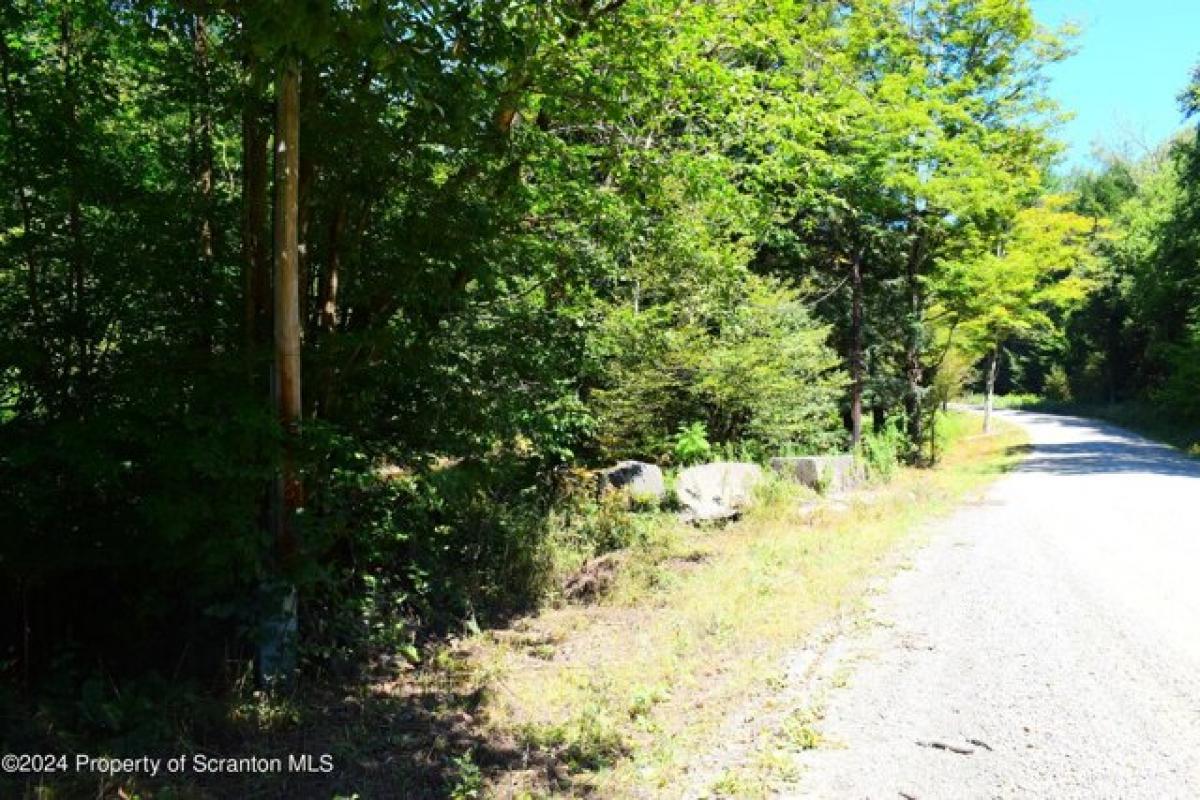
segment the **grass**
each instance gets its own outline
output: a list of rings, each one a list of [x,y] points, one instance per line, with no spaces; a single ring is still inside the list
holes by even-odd
[[[300,685],[292,697],[252,697],[227,720],[191,731],[191,748],[214,755],[284,756],[290,752],[331,753],[338,768],[330,775],[193,776],[161,787],[138,780],[98,783],[88,777],[25,792],[26,797],[114,796],[118,789],[142,798],[283,797],[537,798],[590,796],[612,798],[677,794],[701,757],[721,744],[723,729],[749,698],[766,698],[776,716],[744,761],[704,777],[711,796],[766,797],[778,783],[794,780],[794,752],[835,745],[820,734],[820,697],[780,700],[789,684],[783,658],[832,621],[861,610],[872,579],[900,567],[924,522],[953,508],[1013,463],[1021,435],[1002,425],[993,436],[980,436],[978,417],[952,413],[939,424],[944,459],[937,469],[901,469],[890,483],[840,497],[823,497],[779,479],[760,487],[755,507],[736,525],[700,529],[679,523],[673,514],[642,514],[633,544],[607,561],[604,588],[586,604],[566,601],[496,629],[480,631],[426,650],[419,665],[398,659],[393,667],[331,686]]]
[[[1025,409],[1051,402],[1035,394],[1024,393],[1020,394],[1010,394],[1004,395],[998,394],[993,397],[993,407],[997,409]],[[974,393],[961,398],[961,402],[981,407],[985,404],[985,398],[984,394]]]
[[[941,425],[949,447],[940,467],[930,470],[903,470],[891,484],[826,502],[774,484],[742,522],[719,530],[696,530],[663,517],[629,558],[611,591],[598,605],[557,607],[520,621],[509,630],[485,632],[458,645],[458,654],[470,664],[468,681],[482,698],[477,715],[493,739],[514,741],[546,769],[496,769],[489,774],[491,794],[502,797],[575,796],[655,796],[679,785],[696,756],[711,748],[727,715],[750,695],[767,690],[778,677],[783,656],[832,619],[862,609],[867,583],[885,569],[924,521],[949,510],[1011,464],[1022,436],[1011,426],[990,437],[978,436],[978,418],[953,413]],[[811,721],[792,721],[782,735],[790,748],[817,747],[822,739]],[[724,794],[753,795],[751,785],[722,787]],[[556,652],[548,657],[544,643],[554,641]]]

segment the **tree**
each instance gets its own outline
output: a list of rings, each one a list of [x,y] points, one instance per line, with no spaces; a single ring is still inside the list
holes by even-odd
[[[959,329],[959,348],[978,358],[986,358],[984,431],[989,433],[997,371],[1005,344],[1013,341],[1054,334],[1066,313],[1085,299],[1095,284],[1095,267],[1092,247],[1093,221],[1068,209],[1075,199],[1064,195],[1048,195],[1037,205],[1017,212],[1009,229],[985,244],[975,257],[944,266],[941,276],[947,314],[952,314]]]
[[[956,320],[972,319],[956,269],[985,274],[984,243],[1014,240],[1013,221],[1042,189],[1048,111],[1036,76],[1059,46],[1033,23],[1026,4],[977,0],[681,3],[669,0],[371,3],[14,1],[0,7],[0,331],[0,530],[0,584],[21,611],[0,624],[31,676],[63,652],[92,655],[78,670],[131,675],[154,670],[211,680],[217,661],[256,660],[297,628],[327,653],[363,655],[382,629],[407,635],[536,602],[546,583],[564,475],[619,454],[657,455],[679,425],[700,422],[729,447],[837,449],[864,435],[866,407],[877,423],[905,407],[916,453],[927,433],[931,375]],[[1147,268],[1124,297],[1131,307],[1166,309]],[[256,661],[266,675],[288,672],[286,646]],[[1181,250],[1172,274],[1188,275]]]

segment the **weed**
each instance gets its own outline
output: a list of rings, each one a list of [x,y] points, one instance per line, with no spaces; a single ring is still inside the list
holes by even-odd
[[[653,709],[657,705],[668,699],[670,695],[669,691],[662,687],[647,687],[643,686],[633,690],[629,706],[629,715],[631,719],[637,719],[647,716]]]
[[[784,741],[792,747],[799,750],[811,750],[821,746],[823,738],[815,726],[823,717],[823,711],[816,708],[798,710],[788,717],[783,726],[781,733]]]
[[[910,448],[906,435],[902,432],[897,424],[893,423],[881,430],[872,432],[863,437],[858,456],[864,464],[868,478],[879,483],[889,483],[896,475],[900,467],[901,456]]]
[[[759,755],[754,764],[755,769],[759,774],[771,777],[778,781],[795,782],[800,778],[800,770],[796,763],[795,758],[790,754],[775,748],[771,748]]]
[[[527,746],[556,754],[574,770],[597,770],[610,766],[629,753],[629,747],[618,725],[609,711],[596,702],[585,707],[580,713],[563,723],[544,725],[528,725],[522,733]]]
[[[767,788],[760,780],[756,780],[751,776],[744,775],[731,771],[724,774],[713,783],[709,790],[710,796],[718,798],[760,798],[767,796]]]
[[[450,790],[450,800],[476,800],[481,797],[484,782],[482,771],[474,762],[472,752],[468,750],[451,761],[456,775],[456,781]]]

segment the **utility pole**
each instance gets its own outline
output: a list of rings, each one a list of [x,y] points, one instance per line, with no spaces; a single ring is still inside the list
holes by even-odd
[[[301,419],[301,351],[298,268],[299,124],[299,68],[291,57],[280,66],[276,89],[274,248],[274,363],[272,389],[284,439],[281,466],[273,487],[271,517],[277,585],[268,587],[268,608],[260,642],[258,667],[261,681],[268,686],[286,681],[295,665],[298,624],[296,590],[287,577],[297,555],[296,513],[303,505],[303,487],[295,464],[295,447]]]

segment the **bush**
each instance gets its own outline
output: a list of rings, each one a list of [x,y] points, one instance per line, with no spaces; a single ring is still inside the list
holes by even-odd
[[[868,478],[873,481],[888,482],[894,477],[900,466],[902,455],[909,450],[908,438],[896,423],[892,423],[878,431],[872,431],[864,436],[858,454],[865,466]]]
[[[586,470],[562,468],[546,473],[536,463],[498,458],[485,461],[435,461],[381,477],[372,470],[348,470],[333,489],[325,518],[339,521],[339,529],[328,532],[326,569],[312,587],[308,617],[316,627],[307,638],[322,643],[325,652],[352,661],[355,650],[405,651],[419,633],[451,629],[465,619],[486,623],[532,607],[554,591],[560,578],[591,558],[635,543],[641,529],[626,497],[614,492],[596,496],[594,475]]]
[[[1044,383],[1044,395],[1046,399],[1055,402],[1070,402],[1073,398],[1070,382],[1067,373],[1061,365],[1055,364],[1046,375]]]
[[[1189,339],[1186,343],[1168,348],[1168,358],[1171,368],[1169,375],[1162,388],[1151,399],[1159,404],[1171,415],[1184,422],[1200,422],[1200,392],[1196,391],[1200,384],[1200,328],[1191,330]]]
[[[674,455],[676,462],[682,465],[689,465],[699,463],[707,459],[711,455],[712,449],[708,439],[707,428],[703,422],[695,422],[686,426],[680,426],[675,439],[674,450]]]
[[[598,446],[606,458],[652,458],[671,452],[675,443],[666,434],[697,421],[704,423],[707,440],[714,446],[735,442],[774,447],[793,440],[813,452],[844,446],[845,436],[838,410],[845,379],[837,353],[828,344],[829,329],[816,321],[797,293],[765,279],[747,275],[727,296],[700,309],[686,308],[681,300],[635,313],[617,309],[610,313],[596,349],[602,353],[601,387],[593,393],[591,406],[596,415]]]

